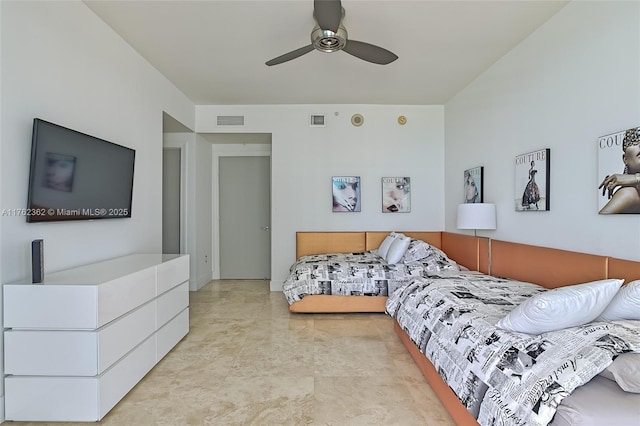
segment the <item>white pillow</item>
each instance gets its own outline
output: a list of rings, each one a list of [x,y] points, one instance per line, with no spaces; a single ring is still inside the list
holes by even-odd
[[[379,247],[376,253],[381,257],[386,259],[388,252],[392,244],[397,238],[404,237],[404,235],[400,233],[390,232],[385,238]]]
[[[640,320],[640,280],[636,280],[625,285],[620,289],[606,308],[596,320],[597,321],[630,320]]]
[[[636,393],[640,393],[640,353],[623,353],[618,355],[608,367],[600,373],[600,375],[616,382],[621,389],[627,392]]]
[[[399,262],[407,250],[411,241],[411,238],[403,236],[399,238],[396,238],[391,245],[388,251],[386,258],[387,263],[391,264],[395,264]]]
[[[592,282],[568,286],[545,291],[527,299],[497,323],[497,327],[510,331],[532,334],[539,334],[585,324],[592,321],[600,315],[618,291],[624,280],[620,279],[607,279]]]

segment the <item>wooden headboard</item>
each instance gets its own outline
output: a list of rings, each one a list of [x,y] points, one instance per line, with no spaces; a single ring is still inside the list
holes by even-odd
[[[378,248],[384,239],[389,233],[389,231],[359,231],[355,232],[327,231],[321,231],[317,232],[296,232],[296,258],[306,255],[326,253],[340,253],[357,252],[371,250]],[[422,240],[441,249],[441,231],[398,231],[407,236]]]
[[[296,260],[304,255],[327,253],[342,253],[366,251],[366,232],[296,232]]]
[[[535,283],[548,288],[553,288],[608,278],[607,277],[608,257],[550,248],[496,240],[491,240],[491,275]]]
[[[608,278],[621,278],[625,279],[625,283],[640,279],[640,262],[628,260],[619,259],[615,258],[608,258]]]
[[[487,274],[488,272],[489,239],[485,238],[468,235],[444,232],[442,234],[442,249],[449,257],[460,265],[464,266],[473,271],[479,271]]]

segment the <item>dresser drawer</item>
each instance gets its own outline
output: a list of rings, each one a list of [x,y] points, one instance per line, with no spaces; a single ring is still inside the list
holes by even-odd
[[[156,323],[156,327],[160,328],[185,308],[189,305],[189,293],[188,282],[184,282],[184,283],[163,294],[156,299],[157,306],[156,311],[157,315]]]
[[[155,332],[156,306],[151,302],[113,322],[106,326],[94,331],[30,330],[8,330],[4,332],[5,344],[5,374],[20,375],[81,376],[94,376],[100,374],[140,343]]]
[[[156,361],[159,362],[182,338],[188,334],[189,328],[189,308],[185,308],[183,311],[170,321],[156,333],[157,341],[157,352]]]
[[[96,285],[86,285],[82,284],[68,285],[49,284],[45,285],[15,284],[4,284],[4,327],[11,328],[63,329],[96,329],[104,325],[154,298],[156,287],[155,268],[151,267]]]
[[[162,263],[157,266],[157,286],[156,293],[159,295],[184,282],[189,280],[189,256],[182,256]]]
[[[5,414],[6,420],[18,421],[81,422],[92,422],[100,420],[140,380],[155,364],[155,335],[144,342],[102,375],[94,377],[57,377],[35,376],[8,376],[5,380]]]

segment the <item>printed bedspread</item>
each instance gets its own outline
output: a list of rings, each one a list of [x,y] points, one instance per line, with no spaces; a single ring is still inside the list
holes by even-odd
[[[303,256],[291,266],[289,276],[283,285],[283,291],[290,305],[307,295],[352,295],[387,296],[389,292],[401,285],[408,283],[411,278],[426,275],[428,271],[435,268],[433,261],[402,263],[391,265],[373,251],[310,255]]]
[[[432,363],[446,382],[481,425],[546,425],[551,421],[560,402],[576,388],[584,384],[607,367],[616,355],[623,352],[640,352],[640,321],[596,322],[539,335],[530,335],[504,331],[495,327],[497,322],[526,298],[545,290],[536,285],[481,275],[458,273],[441,278],[416,278],[390,295],[386,305],[387,313],[394,318]]]

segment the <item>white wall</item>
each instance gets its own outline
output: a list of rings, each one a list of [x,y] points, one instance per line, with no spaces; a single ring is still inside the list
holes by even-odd
[[[211,164],[212,154],[212,148],[211,143],[197,134],[195,148],[196,157],[195,180],[195,227],[196,231],[194,235],[195,239],[196,271],[195,289],[199,289],[212,279],[212,235],[213,231],[212,216],[212,168]]]
[[[196,233],[195,224],[196,224],[195,217],[196,212],[195,205],[195,145],[196,135],[192,132],[168,132],[163,134],[163,148],[171,148],[180,150],[180,246],[181,253],[186,253],[190,254],[190,290],[197,290],[196,275],[195,271],[197,270],[196,260],[199,256],[196,254],[195,237]]]
[[[162,115],[164,110],[193,127],[195,106],[81,2],[23,2],[1,1],[0,5],[2,49],[0,83],[2,88],[0,128],[0,209],[26,209],[30,156],[32,120],[37,117],[132,148],[136,150],[132,218],[74,222],[27,224],[24,216],[3,215],[0,219],[0,281],[31,280],[30,241],[37,238],[44,238],[45,273],[135,252],[161,252],[161,199]],[[0,380],[0,395],[5,394]]]
[[[493,238],[630,259],[640,261],[640,217],[636,215],[598,215],[598,186],[602,178],[597,175],[597,137],[640,125],[640,2],[589,2],[571,3],[445,105],[446,158],[446,230],[456,232],[454,211],[462,194],[463,170],[484,165],[485,181],[485,201],[497,203],[498,227],[497,231],[478,231],[479,235],[485,235]],[[551,148],[550,212],[515,212],[514,156],[542,148]]]
[[[290,265],[295,259],[295,232],[321,230],[442,230],[444,226],[443,206],[444,198],[443,178],[444,174],[443,107],[437,106],[314,105],[283,105],[279,106],[196,106],[196,133],[272,133],[272,235],[271,290],[280,290]],[[358,213],[333,213],[331,206],[331,176],[360,176],[362,185],[362,211]],[[392,214],[381,212],[381,178],[387,176],[411,176],[412,193],[410,213]],[[236,127],[217,125],[217,115],[245,115],[245,125]],[[326,127],[309,127],[309,114],[326,114]],[[363,114],[365,121],[361,127],[354,127],[349,120],[354,113]],[[398,115],[405,115],[409,121],[401,127],[397,122]]]
[[[1,135],[2,189],[2,209],[26,208],[30,154],[32,119],[38,117],[132,148],[136,150],[132,218],[75,222],[27,224],[24,216],[1,218],[2,238],[2,282],[30,278],[30,241],[36,238],[44,238],[45,273],[133,252],[159,252],[161,248],[161,198],[162,113],[168,111],[183,122],[194,125],[194,105],[141,57],[81,2],[8,2],[2,1],[2,131]]]

